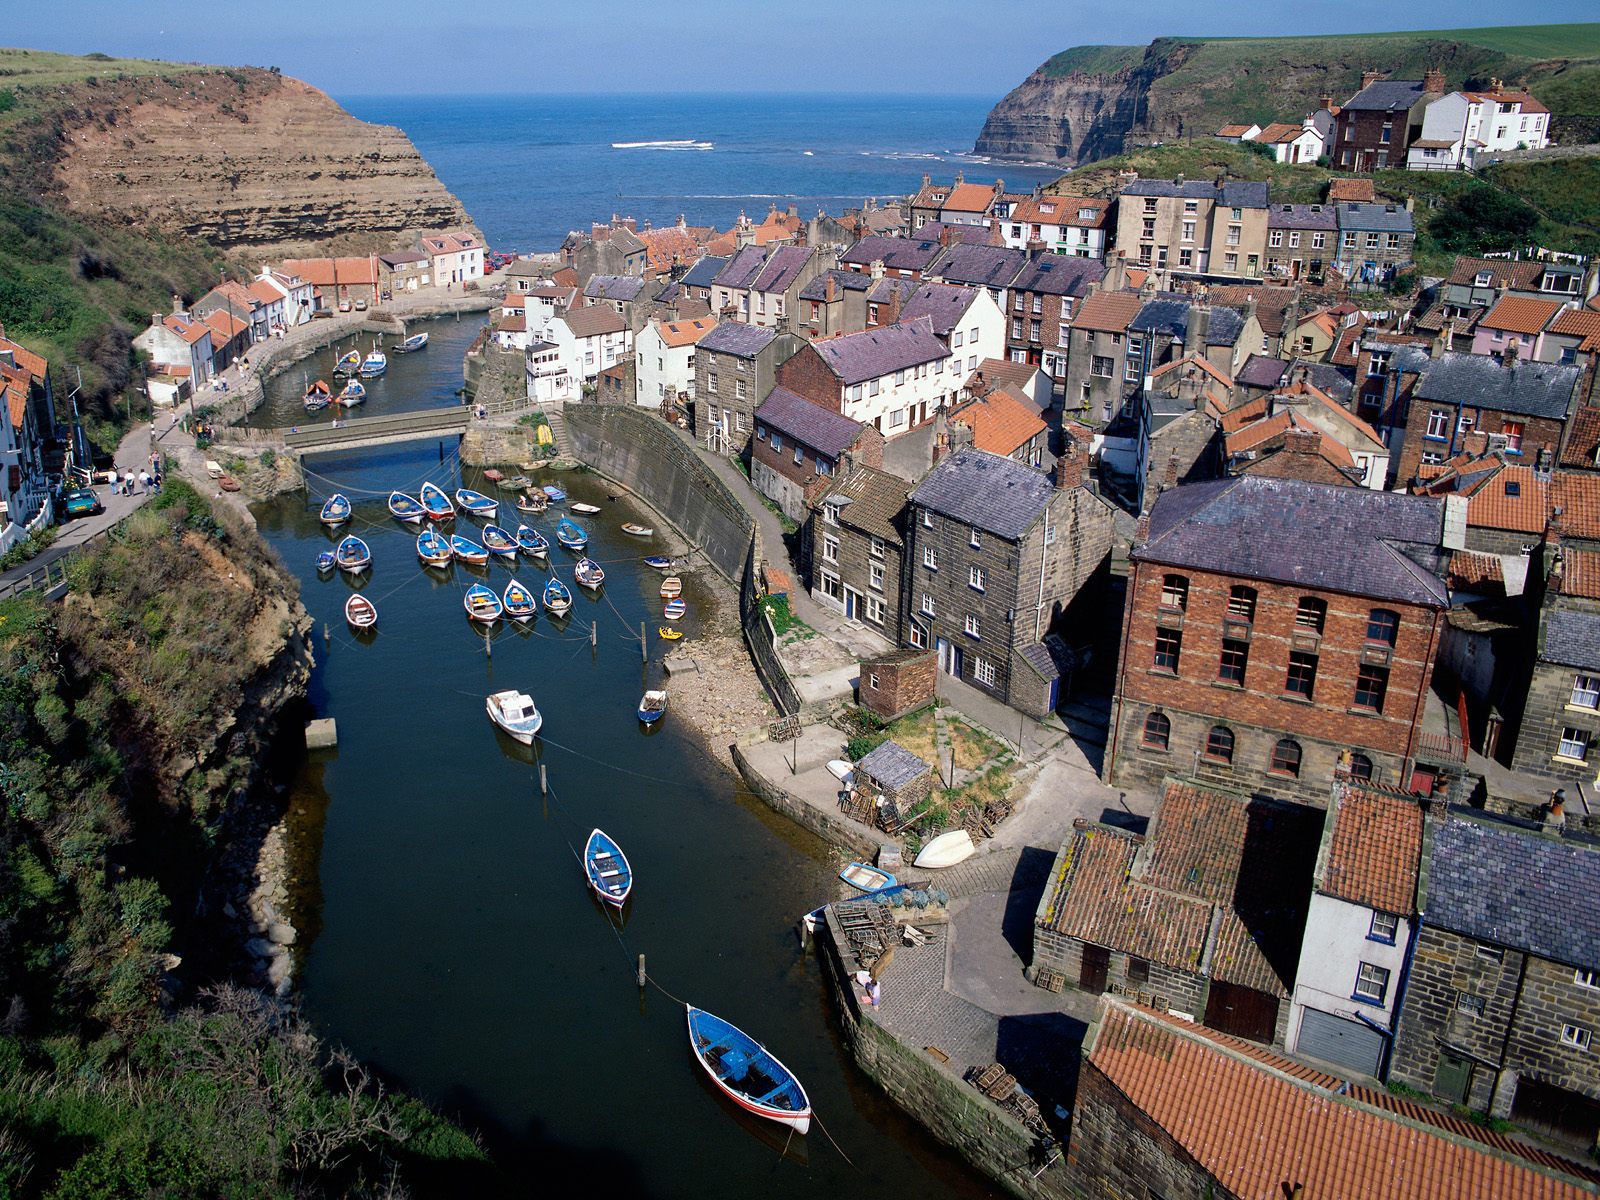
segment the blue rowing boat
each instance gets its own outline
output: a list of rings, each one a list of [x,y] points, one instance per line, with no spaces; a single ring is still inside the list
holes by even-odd
[[[525,525],[519,525],[515,535],[518,547],[521,552],[531,557],[542,559],[547,557],[549,548],[548,541],[538,532]]]
[[[420,500],[430,520],[437,521],[453,520],[455,513],[454,506],[443,490],[430,482],[423,482],[420,491]]]
[[[457,535],[451,535],[450,542],[452,556],[459,561],[475,565],[480,565],[486,563],[488,559],[488,553],[483,547],[463,536]]]
[[[452,560],[453,554],[450,542],[435,530],[430,527],[418,535],[417,544],[417,554],[425,565],[439,567],[448,566]]]
[[[692,1052],[718,1088],[744,1110],[787,1126],[804,1135],[808,1131],[813,1109],[797,1077],[761,1044],[728,1021],[686,1004],[688,1030]]]
[[[330,551],[322,551],[316,557],[316,568],[319,574],[326,574],[335,568],[336,562],[334,553]]]
[[[580,551],[586,548],[588,541],[587,532],[577,523],[563,516],[558,523],[556,531],[557,541],[565,548],[575,551]]]
[[[597,827],[591,833],[585,847],[584,862],[590,885],[602,901],[619,909],[624,906],[633,887],[633,878],[629,864],[619,845]]]
[[[455,493],[456,502],[472,516],[492,521],[496,518],[499,503],[492,498],[468,488],[459,488]]]
[[[320,514],[321,523],[330,527],[335,527],[350,520],[352,513],[352,506],[350,501],[344,494],[335,492],[331,495],[322,507]]]
[[[544,485],[541,489],[550,500],[558,503],[566,501],[567,493],[559,487],[554,485]]]
[[[336,561],[339,568],[350,573],[358,573],[367,569],[371,563],[371,553],[366,543],[361,539],[353,535],[347,535],[338,545],[335,552]]]
[[[491,589],[481,584],[475,584],[466,591],[463,601],[467,614],[472,621],[488,624],[495,622],[501,617],[503,610],[502,601]]]
[[[502,597],[505,614],[514,621],[525,622],[535,616],[537,607],[534,595],[516,580],[512,579],[505,587]]]
[[[491,523],[486,525],[482,531],[483,545],[493,554],[506,558],[515,558],[518,550],[518,544],[515,538],[503,528]]]
[[[392,491],[388,499],[388,508],[392,516],[401,521],[410,524],[419,524],[427,513],[425,508],[416,498],[399,491]]]
[[[546,583],[543,594],[543,603],[547,612],[554,616],[563,616],[570,611],[572,604],[572,594],[560,580],[553,578]]]
[[[646,725],[652,725],[659,721],[665,714],[668,702],[668,693],[663,689],[654,689],[645,691],[638,705],[638,719]]]
[[[674,565],[673,559],[667,556],[651,555],[643,558],[644,564],[652,568],[663,571],[670,571]]]

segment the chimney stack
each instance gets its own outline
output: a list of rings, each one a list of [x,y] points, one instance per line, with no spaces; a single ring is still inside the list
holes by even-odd
[[[1333,98],[1331,94],[1324,94],[1319,98],[1320,110],[1325,111],[1331,111],[1333,107]]]
[[[1069,490],[1082,486],[1083,482],[1084,465],[1076,443],[1068,441],[1063,453],[1056,461],[1054,475],[1055,486],[1061,490]]]
[[[1135,548],[1149,542],[1151,523],[1150,511],[1146,510],[1138,519],[1132,544]]]
[[[181,297],[178,293],[174,292],[171,297],[172,305],[172,315],[180,315],[183,311],[182,301]]]
[[[870,277],[875,281],[882,280],[885,274],[884,262],[880,259],[874,259],[869,266]]]
[[[1438,67],[1432,67],[1424,74],[1424,94],[1431,96],[1441,96],[1445,94],[1446,86],[1444,73]]]
[[[1480,458],[1487,454],[1489,436],[1487,432],[1476,429],[1464,435],[1462,441],[1463,451],[1473,458]]]
[[[1364,71],[1361,77],[1361,90],[1364,90],[1383,78],[1385,73],[1379,70],[1369,69]]]
[[[1507,341],[1502,353],[1502,365],[1508,370],[1514,368],[1518,358],[1520,345],[1518,341]]]
[[[1318,453],[1320,448],[1321,436],[1316,430],[1293,428],[1286,432],[1284,442],[1285,451],[1293,454],[1310,455]]]

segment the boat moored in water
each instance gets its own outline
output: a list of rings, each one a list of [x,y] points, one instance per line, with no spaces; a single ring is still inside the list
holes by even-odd
[[[515,534],[517,546],[521,553],[537,559],[547,559],[549,546],[547,539],[541,534],[524,524],[519,524]]]
[[[425,565],[437,567],[448,566],[454,557],[450,542],[436,530],[430,528],[417,535],[417,554]]]
[[[350,501],[344,494],[336,492],[328,497],[321,509],[319,518],[322,524],[331,528],[348,522],[352,514],[352,506]]]
[[[682,589],[681,579],[676,576],[669,576],[662,580],[659,594],[664,599],[676,599],[681,595]]]
[[[359,376],[368,378],[383,375],[387,368],[387,356],[375,348],[362,359],[358,372]]]
[[[565,548],[575,551],[580,551],[586,548],[588,541],[588,535],[582,526],[566,517],[562,517],[558,523],[556,533],[557,541]]]
[[[602,901],[618,909],[624,906],[633,886],[633,878],[629,864],[619,845],[597,827],[591,833],[585,847],[584,856],[585,869],[590,885]]]
[[[592,504],[575,502],[568,506],[572,512],[584,515],[592,515],[597,514],[602,510],[597,506]]]
[[[747,1112],[786,1125],[803,1134],[808,1132],[813,1109],[798,1078],[764,1046],[732,1024],[705,1011],[686,1004],[690,1044],[695,1057],[720,1090]]]
[[[570,591],[560,580],[553,578],[546,583],[542,597],[545,610],[553,616],[563,616],[570,611],[572,604],[572,596]]]
[[[542,724],[542,716],[531,697],[514,689],[509,689],[489,695],[486,700],[486,709],[492,722],[515,740],[525,745],[531,745]]]
[[[525,622],[536,616],[537,606],[533,593],[515,579],[511,579],[505,587],[502,597],[505,614],[514,621]]]
[[[365,630],[375,627],[377,619],[376,609],[372,602],[360,594],[353,594],[346,600],[345,613],[349,625],[358,630]]]
[[[539,491],[529,491],[515,497],[515,505],[519,512],[531,514],[537,514],[547,511],[550,502],[549,498]]]
[[[357,350],[351,350],[340,357],[333,370],[334,375],[350,375],[355,373],[360,367],[362,360],[362,354]]]
[[[430,338],[427,331],[409,336],[392,347],[393,351],[397,353],[408,353],[417,351],[426,347]]]
[[[664,606],[663,616],[669,620],[680,620],[687,614],[687,603],[679,599],[671,599]]]
[[[595,561],[586,557],[579,560],[574,569],[574,576],[577,583],[581,586],[591,590],[596,590],[604,583],[605,573],[602,567]]]
[[[401,521],[410,524],[417,524],[427,515],[424,506],[415,498],[399,491],[392,491],[388,499],[388,508],[392,516]]]
[[[498,502],[492,498],[469,488],[458,488],[455,493],[455,500],[460,507],[472,516],[491,521],[497,516]]]
[[[485,548],[495,555],[506,558],[514,558],[518,550],[518,544],[515,538],[500,526],[490,523],[482,529],[482,541]]]
[[[371,553],[366,543],[361,538],[348,534],[338,545],[335,552],[337,564],[340,569],[350,573],[358,573],[367,569],[371,563]]]
[[[648,725],[658,722],[665,714],[668,703],[668,692],[662,688],[645,691],[638,705],[638,716],[640,721]]]
[[[542,489],[543,492],[549,500],[559,503],[565,501],[567,497],[567,493],[562,489],[554,485],[544,485]]]
[[[365,402],[366,396],[366,388],[356,379],[350,379],[339,395],[336,402],[347,408],[354,407]]]
[[[646,566],[662,571],[671,571],[674,566],[673,558],[666,556],[652,555],[646,557],[642,560]]]
[[[336,561],[334,553],[330,551],[324,551],[317,554],[315,562],[317,572],[321,575],[325,575],[335,569]]]
[[[632,522],[621,524],[622,531],[630,535],[640,537],[647,537],[653,534],[653,528]]]
[[[305,391],[303,399],[303,404],[307,412],[316,412],[328,407],[332,400],[332,392],[329,384],[322,380],[318,380]]]
[[[474,584],[468,589],[463,598],[464,607],[470,620],[488,625],[500,619],[504,607],[499,597],[489,588],[481,584]]]
[[[461,535],[452,535],[449,540],[453,557],[459,561],[474,565],[481,565],[487,562],[489,556],[488,552],[484,547]]]
[[[497,480],[497,485],[502,491],[521,492],[531,487],[531,480],[525,475],[519,475]]]
[[[430,482],[423,482],[420,491],[420,500],[430,520],[439,521],[453,520],[455,514],[454,506],[444,491]]]

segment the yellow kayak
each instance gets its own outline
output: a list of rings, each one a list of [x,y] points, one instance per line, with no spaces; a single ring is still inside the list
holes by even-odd
[[[665,626],[658,627],[658,635],[665,640],[679,640],[684,636],[681,630]]]

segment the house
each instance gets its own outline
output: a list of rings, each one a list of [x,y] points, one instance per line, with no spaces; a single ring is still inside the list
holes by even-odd
[[[1104,278],[1106,271],[1103,262],[1081,258],[1063,258],[1050,254],[1033,254],[1010,284],[1006,357],[1040,367],[1064,390],[1068,373],[1069,332],[1074,306],[1089,294],[1090,287]],[[969,371],[977,365],[969,362]]]
[[[714,313],[761,326],[786,327],[796,312],[800,294],[808,283],[831,265],[822,252],[802,245],[780,245],[767,248],[752,245],[740,248],[712,281],[710,303]]]
[[[318,292],[313,283],[285,264],[276,270],[263,266],[248,290],[271,309],[274,296],[281,299],[281,310],[270,311],[271,323],[287,328],[307,323],[313,319],[319,303]]]
[[[420,249],[431,258],[430,273],[435,285],[460,285],[482,279],[484,275],[484,248],[476,236],[468,232],[457,230],[420,238]]]
[[[1309,880],[1317,842],[1315,815],[1288,806],[1172,779],[1166,783],[1146,836],[1078,818],[1058,854],[1035,916],[1031,976],[1036,983],[1060,982],[1096,996],[1109,991],[1138,998],[1143,1004],[1261,1044],[1282,1045],[1290,1014],[1290,995],[1307,906]]]
[[[1324,136],[1312,116],[1306,116],[1300,124],[1280,123],[1269,124],[1250,140],[1269,149],[1279,164],[1315,164],[1324,152]]]
[[[169,373],[180,373],[191,381],[191,386],[195,388],[211,380],[215,372],[210,327],[190,313],[179,310],[176,296],[172,315],[152,314],[151,325],[133,339],[134,346],[148,354],[153,365]]]
[[[1046,636],[1069,628],[1098,602],[1111,555],[1112,507],[1083,486],[1083,457],[1070,450],[1058,461],[1054,478],[1009,459],[966,447],[938,462],[911,493],[903,589],[907,640],[912,647],[938,649],[940,670],[1030,715],[1047,716],[1065,697],[1057,664],[1045,643]]]
[[[834,267],[815,276],[799,292],[795,308],[795,330],[811,340],[858,332],[867,327],[867,297],[882,280],[882,276]]]
[[[1337,232],[1337,219],[1333,206],[1319,204],[1272,204],[1269,210],[1266,261],[1267,277],[1277,280],[1304,281],[1314,287],[1324,284],[1326,266],[1333,261]]]
[[[1555,561],[1539,612],[1521,718],[1509,764],[1518,772],[1574,786],[1592,787],[1600,767],[1600,639],[1600,604],[1592,580],[1595,552],[1562,547],[1556,551]],[[1541,529],[1528,540],[1542,540],[1545,532]]]
[[[624,318],[613,309],[605,306],[587,306],[573,309],[553,320],[541,335],[556,346],[571,378],[579,385],[592,382],[602,370],[614,365],[633,350],[633,336]]]
[[[508,293],[526,293],[537,287],[549,284],[557,263],[530,258],[517,258],[503,271]],[[427,260],[431,270],[431,259],[424,255]]]
[[[1347,202],[1362,203],[1376,203],[1375,182],[1370,178],[1344,176],[1330,179],[1328,184],[1326,201],[1329,205]]]
[[[55,438],[57,427],[55,399],[47,360],[5,336],[4,326],[0,324],[0,361],[27,374],[29,403],[33,410],[35,425],[47,441]]]
[[[708,255],[697,260],[682,277],[679,281],[682,294],[688,298],[700,300],[710,305],[712,296],[712,284],[717,275],[728,265],[729,258]]]
[[[1545,355],[1545,334],[1564,307],[1561,300],[1508,296],[1502,298],[1477,321],[1470,352],[1500,359],[1509,354],[1527,360],[1552,361]]]
[[[597,275],[591,277],[584,286],[583,293],[587,305],[609,307],[624,319],[636,334],[645,324],[645,309],[655,297],[660,285],[636,275]]]
[[[707,317],[683,321],[650,320],[635,339],[637,392],[636,403],[644,407],[660,409],[664,404],[692,403],[695,396],[695,347],[702,338],[717,326],[714,319]]]
[[[985,396],[963,402],[951,411],[949,419],[972,430],[972,445],[978,449],[1036,468],[1043,468],[1048,428],[1026,394],[1003,385],[986,392]]]
[[[1299,957],[1285,1045],[1289,1052],[1379,1080],[1385,1076],[1417,919],[1417,884],[1422,861],[1424,812],[1417,798],[1337,780],[1325,816]]]
[[[381,291],[391,297],[406,292],[414,292],[421,287],[429,286],[432,278],[432,258],[418,249],[401,249],[377,256]],[[511,291],[525,291],[525,288],[512,287]],[[524,277],[518,277],[517,282],[522,282]]]
[[[1112,223],[1111,218],[1114,201],[1108,199],[1060,195],[1043,195],[1022,200],[999,225],[1005,247],[1023,250],[1038,242],[1053,254],[1104,259]]]
[[[1344,203],[1336,206],[1339,240],[1334,265],[1353,284],[1379,287],[1413,264],[1414,226],[1409,199],[1405,205]]]
[[[1025,398],[1033,411],[1043,413],[1052,406],[1052,381],[1037,367],[1000,358],[984,358],[964,382],[962,391],[967,397],[980,398],[999,388],[1004,387]]]
[[[278,291],[261,286],[270,294],[270,304],[254,294],[248,285],[232,280],[225,280],[194,303],[191,311],[207,320],[215,312],[224,312],[246,325],[250,341],[260,340],[272,335],[273,329],[282,323],[283,311],[283,297]]]
[[[533,340],[542,340],[541,336],[529,332],[525,313],[520,311],[505,312],[492,326],[493,339],[500,349],[525,351]]]
[[[37,366],[47,378],[43,360],[0,337],[0,506],[0,554],[29,537],[31,524],[40,518],[49,502],[43,455],[45,442],[51,434],[41,423],[39,410],[33,402],[37,378],[32,371]]]
[[[934,334],[931,318],[925,315],[914,320],[871,329],[806,345],[777,369],[777,382],[815,403],[858,421],[874,425],[887,438],[898,436],[921,424],[954,398],[964,375],[956,369],[949,348]]]
[[[580,395],[580,386],[575,380],[575,363],[571,362],[570,351],[564,354],[563,347],[553,342],[531,339],[525,351],[525,371],[527,396],[536,406],[563,403]]]
[[[695,355],[695,422],[697,438],[718,453],[741,455],[754,428],[753,414],[779,380],[778,369],[805,345],[798,336],[771,328],[725,320],[698,339]]]
[[[1396,493],[1247,476],[1176,486],[1157,497],[1131,552],[1123,635],[1104,776],[1116,786],[1152,786],[1178,766],[1205,781],[1314,805],[1324,804],[1336,769],[1359,779],[1426,790],[1449,769],[1422,740],[1436,718],[1424,708],[1449,597],[1444,575],[1449,556],[1441,547],[1443,502]]]
[[[930,176],[924,173],[919,191],[909,201],[906,211],[907,224],[904,233],[907,238],[916,238],[926,224],[939,222],[941,212],[953,186],[933,183]]]
[[[755,435],[751,443],[750,478],[757,490],[797,523],[805,519],[818,496],[830,486],[844,456],[848,453],[863,465],[881,469],[883,437],[876,429],[840,415],[776,385],[754,413]]]
[[[959,361],[966,361],[970,371],[983,359],[1004,357],[1006,348],[1005,319],[986,290],[939,283],[923,283],[897,305],[896,322],[911,323],[924,316],[930,320],[934,336],[945,344],[952,356],[951,370],[956,370]]]
[[[324,309],[349,308],[358,300],[371,304],[378,303],[380,272],[376,256],[286,259],[279,268],[283,273],[295,275],[320,296],[320,307]],[[286,307],[291,317],[298,307],[292,300]],[[265,272],[261,278],[270,285],[274,282]],[[306,309],[306,320],[311,310]]]
[[[209,328],[209,336],[211,340],[214,370],[221,372],[247,352],[252,343],[250,323],[238,318],[228,309],[220,308],[205,314],[202,319]]]
[[[503,307],[509,310],[514,303],[520,302],[529,330],[544,337],[552,323],[576,307],[581,307],[579,300],[580,295],[576,287],[548,284],[531,288],[525,292],[508,292]]]
[[[1003,180],[997,180],[991,185],[967,183],[958,172],[955,184],[940,205],[938,219],[940,224],[989,227],[993,223],[996,205],[1004,195]]]
[[[955,243],[946,247],[923,271],[925,277],[946,283],[987,289],[1001,311],[1010,311],[1009,287],[1029,261],[1026,252],[996,246]]]
[[[846,459],[834,477],[834,484],[817,498],[803,531],[809,548],[811,595],[818,604],[878,633],[896,647],[904,643],[905,613],[901,587],[909,489],[906,482],[877,468]]]
[[[648,247],[636,234],[637,224],[634,218],[613,215],[609,223],[592,222],[587,236],[578,231],[570,232],[560,251],[562,262],[576,271],[578,285],[585,284],[593,275],[644,275],[648,267]]]
[[[692,227],[687,225],[684,216],[680,214],[676,224],[653,228],[647,220],[644,228],[634,230],[635,236],[644,244],[646,256],[645,274],[652,277],[667,277],[683,272],[699,259],[705,245],[716,233],[710,227]]]
[[[1467,1120],[1316,1070],[1175,1016],[1152,1011],[1134,999],[1106,996],[1083,1044],[1067,1162],[1084,1194],[1116,1200],[1147,1200],[1150,1196],[1265,1200],[1573,1200],[1594,1192],[1594,1171]]]
[[[1334,139],[1326,149],[1331,165],[1337,169],[1367,172],[1405,165],[1411,143],[1420,137],[1426,108],[1446,93],[1443,72],[1430,68],[1422,80],[1384,80],[1380,71],[1364,71],[1360,90],[1340,108],[1334,123]]]
[[[845,269],[869,274],[874,263],[881,263],[885,272],[899,277],[920,280],[931,263],[944,252],[945,248],[936,240],[913,237],[895,237],[872,235],[861,239],[840,256],[839,265]]]
[[[1093,290],[1079,305],[1069,328],[1068,372],[1065,389],[1065,407],[1098,424],[1106,423],[1122,408],[1128,398],[1142,383],[1142,365],[1137,357],[1130,362],[1127,349],[1128,327],[1146,304],[1140,292],[1107,286]]]
[[[1262,127],[1254,123],[1230,123],[1219,129],[1215,136],[1219,139],[1232,144],[1238,144],[1256,139],[1262,133]]]
[[[1389,1077],[1444,1101],[1593,1145],[1600,1130],[1600,1072],[1590,1047],[1600,1024],[1600,856],[1589,838],[1558,836],[1566,827],[1559,796],[1548,812],[1552,834],[1457,810],[1429,818],[1427,856],[1417,902],[1421,917],[1401,1011]]]
[[[1268,186],[1265,182],[1166,180],[1134,179],[1124,187],[1118,202],[1116,245],[1143,268],[1220,278],[1260,279],[1263,270],[1268,230]]]
[[[1510,150],[1542,148],[1548,144],[1550,111],[1528,93],[1506,90],[1499,79],[1492,79],[1488,91],[1456,91],[1429,102],[1423,114],[1420,134],[1407,151],[1406,166],[1409,170],[1471,169],[1479,156]]]
[[[1221,420],[1228,466],[1232,473],[1299,479],[1303,481],[1382,489],[1387,486],[1391,452],[1379,433],[1311,381],[1306,368],[1295,368],[1292,381],[1226,412]]]

